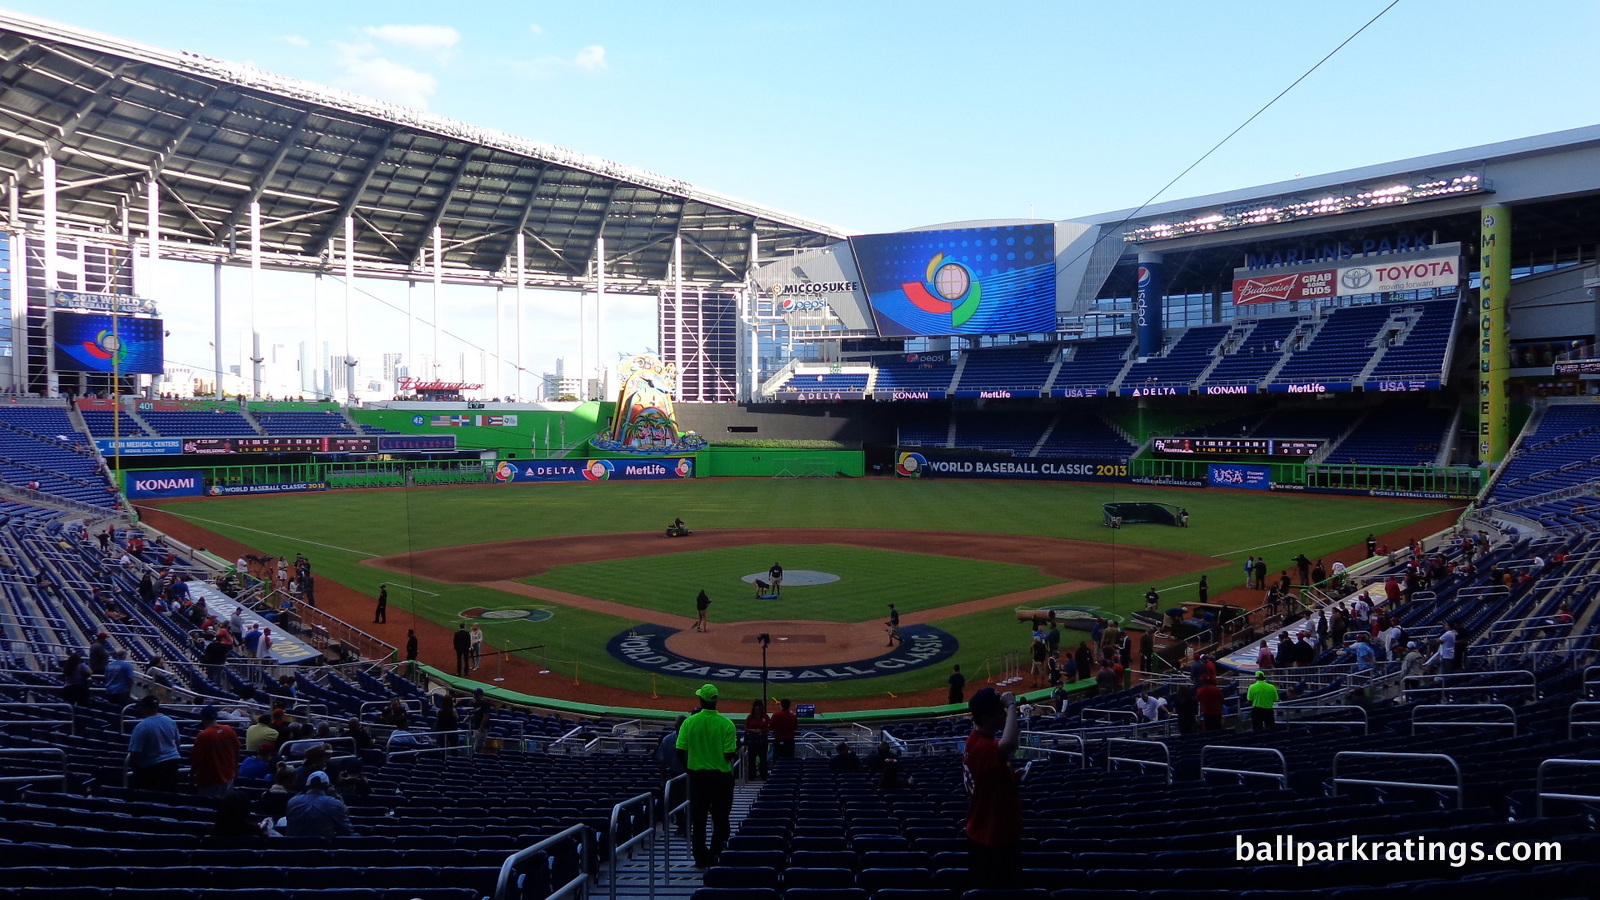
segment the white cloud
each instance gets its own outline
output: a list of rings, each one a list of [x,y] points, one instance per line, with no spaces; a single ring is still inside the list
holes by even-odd
[[[605,69],[607,65],[604,46],[598,45],[590,45],[579,51],[572,61],[576,67],[589,71],[596,71]]]
[[[418,51],[443,55],[455,47],[461,40],[461,34],[453,27],[437,25],[383,25],[363,27],[362,33],[379,40]]]
[[[296,47],[307,47],[310,43],[308,39],[298,35],[287,35],[282,38],[284,42]]]
[[[531,34],[538,35],[543,35],[543,28],[537,24],[529,24],[528,29]]]
[[[425,110],[429,97],[436,92],[438,81],[433,75],[375,55],[375,49],[370,45],[354,45],[340,44],[337,64],[344,74],[338,80],[338,86],[375,98]]]

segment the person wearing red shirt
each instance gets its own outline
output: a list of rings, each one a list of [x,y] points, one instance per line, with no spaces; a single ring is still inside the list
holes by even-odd
[[[1215,677],[1204,677],[1195,692],[1195,696],[1202,721],[1202,728],[1204,732],[1220,731],[1224,727],[1222,722],[1224,702],[1223,694],[1216,682]]]
[[[768,739],[771,731],[772,717],[767,714],[765,703],[761,700],[755,700],[744,724],[745,740],[749,755],[751,768],[750,777],[756,779],[763,780],[767,777],[769,764],[767,759]]]
[[[1011,769],[1010,758],[1019,744],[1017,701],[1012,693],[999,694],[992,688],[982,688],[968,702],[973,727],[967,738],[962,759],[963,782],[969,798],[967,825],[969,870],[974,884],[998,888],[1020,886],[1022,826],[1022,809],[1017,774]]]
[[[795,740],[798,727],[797,716],[790,710],[791,702],[787,697],[779,700],[780,710],[770,716],[770,733],[773,744],[774,758],[793,758],[795,751]]]
[[[239,739],[233,727],[217,722],[217,710],[211,706],[206,706],[199,712],[201,729],[195,738],[190,757],[191,771],[199,796],[220,798],[226,795],[237,775],[239,756]]]

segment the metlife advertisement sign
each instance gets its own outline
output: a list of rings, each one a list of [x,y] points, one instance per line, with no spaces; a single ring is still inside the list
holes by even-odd
[[[693,457],[672,457],[668,458],[624,458],[581,460],[507,460],[500,462],[493,472],[493,482],[500,484],[546,482],[599,482],[617,480],[664,480],[694,477],[694,461]]]

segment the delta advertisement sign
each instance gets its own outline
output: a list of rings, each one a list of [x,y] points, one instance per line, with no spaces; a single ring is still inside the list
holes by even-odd
[[[1265,272],[1259,269],[1239,268],[1234,271],[1233,294],[1235,306],[1286,301],[1312,301],[1347,296],[1457,287],[1462,279],[1460,243],[1451,243],[1412,253],[1393,253],[1382,256],[1380,261],[1371,261],[1358,257],[1349,262],[1292,267],[1287,272],[1279,267]]]
[[[499,484],[549,482],[598,482],[618,480],[664,480],[694,477],[694,459],[690,457],[667,458],[501,461],[493,471],[493,482]]]
[[[1101,460],[1026,458],[1016,459],[989,456],[953,454],[928,455],[920,452],[904,451],[898,454],[895,472],[899,477],[935,477],[1022,480],[1096,481],[1127,482],[1128,468],[1125,461]]]

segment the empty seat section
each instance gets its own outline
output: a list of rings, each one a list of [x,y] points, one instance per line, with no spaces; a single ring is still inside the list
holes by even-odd
[[[1188,329],[1168,347],[1165,354],[1133,362],[1122,382],[1123,386],[1175,386],[1192,384],[1211,361],[1219,342],[1228,334],[1231,326],[1205,326]]]
[[[1114,380],[1126,364],[1126,356],[1131,348],[1131,341],[1124,337],[1073,342],[1063,346],[1063,352],[1070,354],[1059,370],[1051,386],[1052,389],[1105,388]]]
[[[1383,326],[1389,319],[1393,308],[1388,306],[1343,307],[1330,313],[1307,347],[1296,350],[1273,381],[1350,381],[1356,378],[1371,359],[1376,350],[1373,344]]]
[[[1042,389],[1056,360],[1058,348],[1055,344],[1035,344],[1018,347],[992,348],[971,351],[967,353],[958,390],[1006,390],[1036,392]]]

